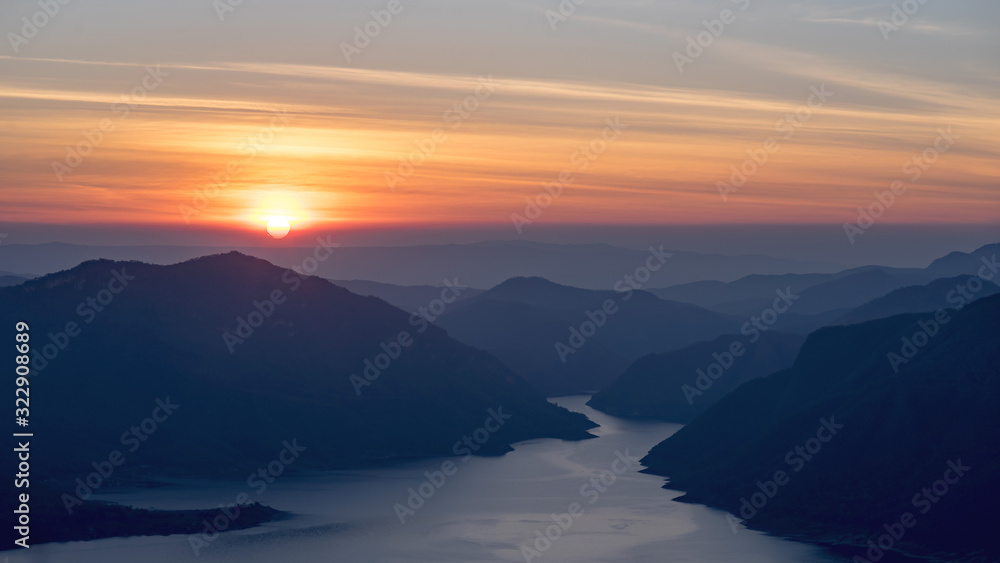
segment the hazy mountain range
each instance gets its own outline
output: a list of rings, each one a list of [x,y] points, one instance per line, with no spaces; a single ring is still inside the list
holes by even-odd
[[[661,419],[671,422],[688,423],[728,393],[747,381],[768,375],[791,366],[805,337],[801,335],[766,332],[755,341],[743,335],[731,334],[663,354],[651,354],[634,362],[610,385],[594,395],[588,403],[593,408],[618,416]]]
[[[339,280],[365,280],[404,286],[425,285],[438,286],[457,277],[461,284],[478,288],[492,287],[512,277],[543,277],[557,283],[592,289],[611,289],[616,281],[640,267],[648,257],[648,250],[617,247],[604,244],[556,244],[521,241],[494,241],[469,244],[375,247],[330,247],[330,258],[319,263],[314,275]],[[234,250],[265,259],[284,268],[301,264],[304,258],[313,255],[313,248],[277,247],[238,248],[178,246],[91,246],[51,243],[36,245],[3,244],[0,248],[0,270],[24,271],[39,275],[70,268],[90,259],[135,260],[156,264],[171,264],[202,256]],[[732,256],[673,251],[673,256],[648,284],[651,288],[707,279],[734,280],[746,275],[794,272],[833,272],[839,269],[836,265],[799,260],[753,255]],[[320,237],[315,246],[332,246],[339,244],[333,237]]]
[[[546,394],[553,395],[592,392],[608,385],[633,361],[650,352],[664,351],[736,330],[738,324],[729,317],[692,305],[662,300],[649,293],[638,290],[625,292],[588,290],[564,286],[539,278],[513,278],[489,290],[457,303],[436,322],[457,339],[491,353]]]
[[[561,285],[539,278],[512,278],[485,292],[470,288],[433,320],[460,341],[490,352],[549,396],[603,390],[639,358],[652,353],[662,353],[743,330],[756,331],[749,323],[773,306],[780,292],[791,295],[792,302],[767,325],[766,329],[804,335],[825,325],[854,322],[909,312],[930,311],[947,305],[948,284],[958,284],[958,277],[915,286],[909,284],[965,268],[966,279],[994,256],[1000,245],[988,245],[971,254],[953,253],[922,269],[868,267],[839,273],[771,276],[752,275],[730,283],[706,282],[629,293],[637,299],[627,306],[621,293],[593,291]],[[733,375],[698,401],[702,408],[738,383],[786,367],[794,357],[795,347],[778,346],[784,352],[773,358],[769,357],[771,338],[736,364]],[[355,281],[346,283],[356,291],[378,296],[411,312],[426,306],[440,295],[441,288],[428,286],[406,287]],[[650,410],[628,401],[615,405],[608,394],[598,394],[592,404],[615,414],[665,417],[669,420],[687,421],[698,409],[653,405],[652,396],[635,399],[650,405]],[[678,363],[692,368],[677,375],[678,383],[661,384],[674,387],[673,399],[682,398],[680,381],[694,378],[694,365],[700,362],[709,367],[712,352],[696,346],[689,360],[672,355],[663,368]],[[580,339],[580,326],[609,298],[622,306],[589,338]],[[996,285],[987,281],[977,298],[994,294]],[[571,337],[587,343],[578,350],[566,348]],[[629,372],[649,372],[652,360]],[[666,298],[671,296],[689,303],[685,305]],[[641,395],[645,383],[634,388]],[[725,301],[731,297],[745,298],[737,301]],[[785,342],[797,340],[789,334]]]
[[[852,324],[886,317],[898,314],[932,311],[942,308],[953,308],[964,303],[966,300],[959,288],[964,288],[973,300],[991,296],[1000,293],[1000,286],[989,280],[977,280],[977,276],[966,275],[935,280],[925,285],[914,285],[901,288],[863,304],[837,319],[834,324]],[[981,288],[973,293],[971,288],[978,288],[981,282]]]
[[[667,354],[651,354],[635,362],[607,388],[595,394],[588,404],[596,409],[620,416],[656,418],[674,422],[688,422],[742,383],[791,367],[805,336],[771,331],[758,334],[752,332],[723,336],[711,342],[702,342]],[[1000,293],[1000,286],[976,276],[959,276],[935,280],[928,284],[899,288],[839,315],[823,325],[853,324],[908,313],[934,312],[940,309],[956,309],[980,299]],[[827,284],[822,284],[803,291],[803,297]],[[874,277],[875,285],[879,285],[880,277]]]
[[[294,471],[354,467],[424,457],[506,453],[515,442],[536,438],[587,439],[593,422],[546,401],[544,396],[597,391],[589,404],[611,414],[689,423],[643,459],[650,471],[670,477],[669,487],[687,492],[686,500],[726,508],[754,527],[832,544],[860,546],[909,503],[914,492],[958,461],[974,467],[949,496],[948,506],[920,516],[922,529],[899,543],[904,551],[963,553],[991,547],[982,542],[993,521],[968,519],[999,500],[991,482],[999,460],[995,433],[976,433],[1000,423],[997,330],[1000,288],[990,280],[1000,245],[988,245],[970,254],[952,253],[921,269],[870,267],[820,274],[752,274],[729,282],[705,281],[649,290],[619,284],[618,290],[578,288],[540,277],[511,277],[476,288],[493,276],[446,276],[419,286],[355,279],[337,282],[301,274],[237,252],[199,257],[169,265],[99,259],[37,278],[6,273],[12,284],[0,289],[0,323],[31,322],[33,387],[42,400],[33,406],[31,428],[49,442],[31,458],[38,463],[35,511],[60,525],[42,541],[190,531],[205,511],[149,512],[85,501],[75,507],[103,525],[84,529],[64,515],[65,495],[79,494],[80,483],[118,452],[123,458],[97,488],[114,488],[170,476],[239,478],[297,444]],[[600,256],[567,275],[597,282],[609,263],[641,265],[649,254],[591,245]],[[575,254],[583,246],[501,244],[465,245],[502,253]],[[824,428],[838,434],[820,442],[823,453],[787,455]],[[281,516],[269,507],[255,506],[241,527]],[[468,251],[436,248],[438,269]],[[51,264],[89,248],[61,245]],[[762,506],[743,504],[759,490],[767,496]],[[490,428],[485,441],[465,440],[480,428]],[[271,250],[289,261],[300,249]],[[8,258],[24,250],[10,244],[0,250]],[[771,488],[779,469],[792,478]],[[318,262],[351,261],[350,252]]]
[[[726,509],[752,527],[841,546],[847,555],[866,557],[867,542],[895,529],[897,550],[920,554],[936,553],[948,560],[994,560],[1000,553],[994,538],[998,519],[994,508],[1000,500],[996,479],[1000,466],[1000,437],[994,430],[1000,423],[1000,335],[995,328],[1000,315],[1000,297],[993,295],[942,316],[931,313],[897,316],[849,326],[823,328],[809,336],[791,368],[742,385],[649,453],[643,461],[650,471],[670,477],[667,487],[687,492],[685,499]]]
[[[331,280],[334,284],[347,289],[358,295],[378,297],[395,306],[408,312],[418,311],[421,307],[428,308],[435,299],[440,299],[443,287],[432,285],[404,286],[361,280]],[[458,282],[460,292],[454,297],[458,301],[464,300],[483,292],[485,290],[462,286]]]
[[[894,289],[910,285],[925,284],[937,279],[965,275],[975,275],[980,268],[1000,254],[1000,243],[983,246],[970,253],[954,252],[936,260],[924,268],[896,268],[880,266],[868,266],[829,273],[763,275],[759,274],[749,275],[731,282],[706,280],[649,290],[662,298],[692,303],[727,313],[753,314],[766,306],[776,288],[790,288],[792,292],[803,295],[804,301],[796,306],[796,313],[810,314],[842,308],[852,308]]]

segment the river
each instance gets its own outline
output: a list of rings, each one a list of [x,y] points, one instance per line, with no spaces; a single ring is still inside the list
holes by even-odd
[[[558,404],[585,414],[600,425],[597,439],[574,442],[546,439],[515,444],[515,451],[501,457],[430,459],[373,469],[281,476],[255,499],[295,516],[249,530],[222,533],[195,552],[187,536],[141,537],[33,546],[29,552],[8,552],[10,563],[33,562],[115,563],[119,562],[170,563],[181,561],[224,562],[496,562],[538,562],[815,563],[844,561],[810,545],[783,540],[730,524],[722,511],[672,501],[681,493],[662,489],[663,478],[638,473],[639,466],[630,458],[641,458],[651,447],[680,428],[677,424],[623,420],[585,407],[586,395],[552,399]],[[248,486],[245,482],[172,481],[167,487],[122,491],[99,498],[146,508],[178,509],[212,507],[229,503]],[[399,510],[422,485],[434,494],[411,512]],[[435,474],[445,466],[453,475]],[[440,487],[428,484],[427,471]]]

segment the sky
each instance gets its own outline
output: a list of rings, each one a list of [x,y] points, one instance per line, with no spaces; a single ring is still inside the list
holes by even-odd
[[[1000,114],[995,103],[1000,97],[1000,4],[992,0],[927,1],[603,0],[409,0],[321,1],[233,0],[68,0],[49,16],[35,0],[4,0],[0,13],[0,222],[60,225],[135,225],[261,231],[272,216],[288,217],[294,230],[340,226],[365,227],[490,225],[519,238],[554,225],[827,224],[858,222],[859,207],[877,212],[879,196],[885,208],[876,221],[887,224],[996,225],[1000,216]]]

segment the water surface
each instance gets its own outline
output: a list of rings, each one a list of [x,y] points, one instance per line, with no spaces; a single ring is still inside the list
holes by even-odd
[[[382,468],[280,477],[255,499],[296,516],[249,530],[222,533],[196,556],[186,536],[144,537],[42,545],[25,552],[8,552],[11,563],[71,561],[81,563],[204,561],[211,562],[459,562],[534,561],[548,562],[811,563],[842,561],[813,546],[779,539],[740,527],[735,534],[722,511],[672,501],[681,493],[662,489],[663,478],[638,473],[638,464],[626,469],[618,454],[640,458],[654,445],[680,428],[677,424],[620,420],[584,406],[588,396],[553,398],[553,402],[585,414],[602,426],[591,431],[600,438],[577,442],[546,439],[517,444],[514,451],[502,457],[430,459]],[[147,508],[206,508],[232,502],[241,491],[251,492],[245,482],[185,481],[163,488],[125,491],[100,498]],[[417,510],[401,524],[393,505],[406,505],[410,488],[418,489],[426,480],[424,473],[437,471],[450,459],[458,470]],[[521,545],[535,548],[536,532],[555,525],[550,515],[566,513],[574,502],[584,511],[542,552],[523,554]],[[604,474],[603,492],[589,483]],[[456,440],[475,429],[456,429]],[[608,485],[615,470],[625,470]]]

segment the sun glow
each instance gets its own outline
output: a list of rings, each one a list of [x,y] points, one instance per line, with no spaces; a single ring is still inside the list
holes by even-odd
[[[268,218],[266,229],[270,236],[276,239],[280,239],[286,236],[290,230],[290,223],[287,217],[281,216],[274,216]]]
[[[290,189],[259,189],[245,195],[248,204],[247,211],[242,218],[252,229],[259,229],[262,224],[266,226],[266,231],[273,239],[280,239],[287,236],[294,225],[297,230],[307,227],[310,222],[308,214],[299,194],[295,191]]]

